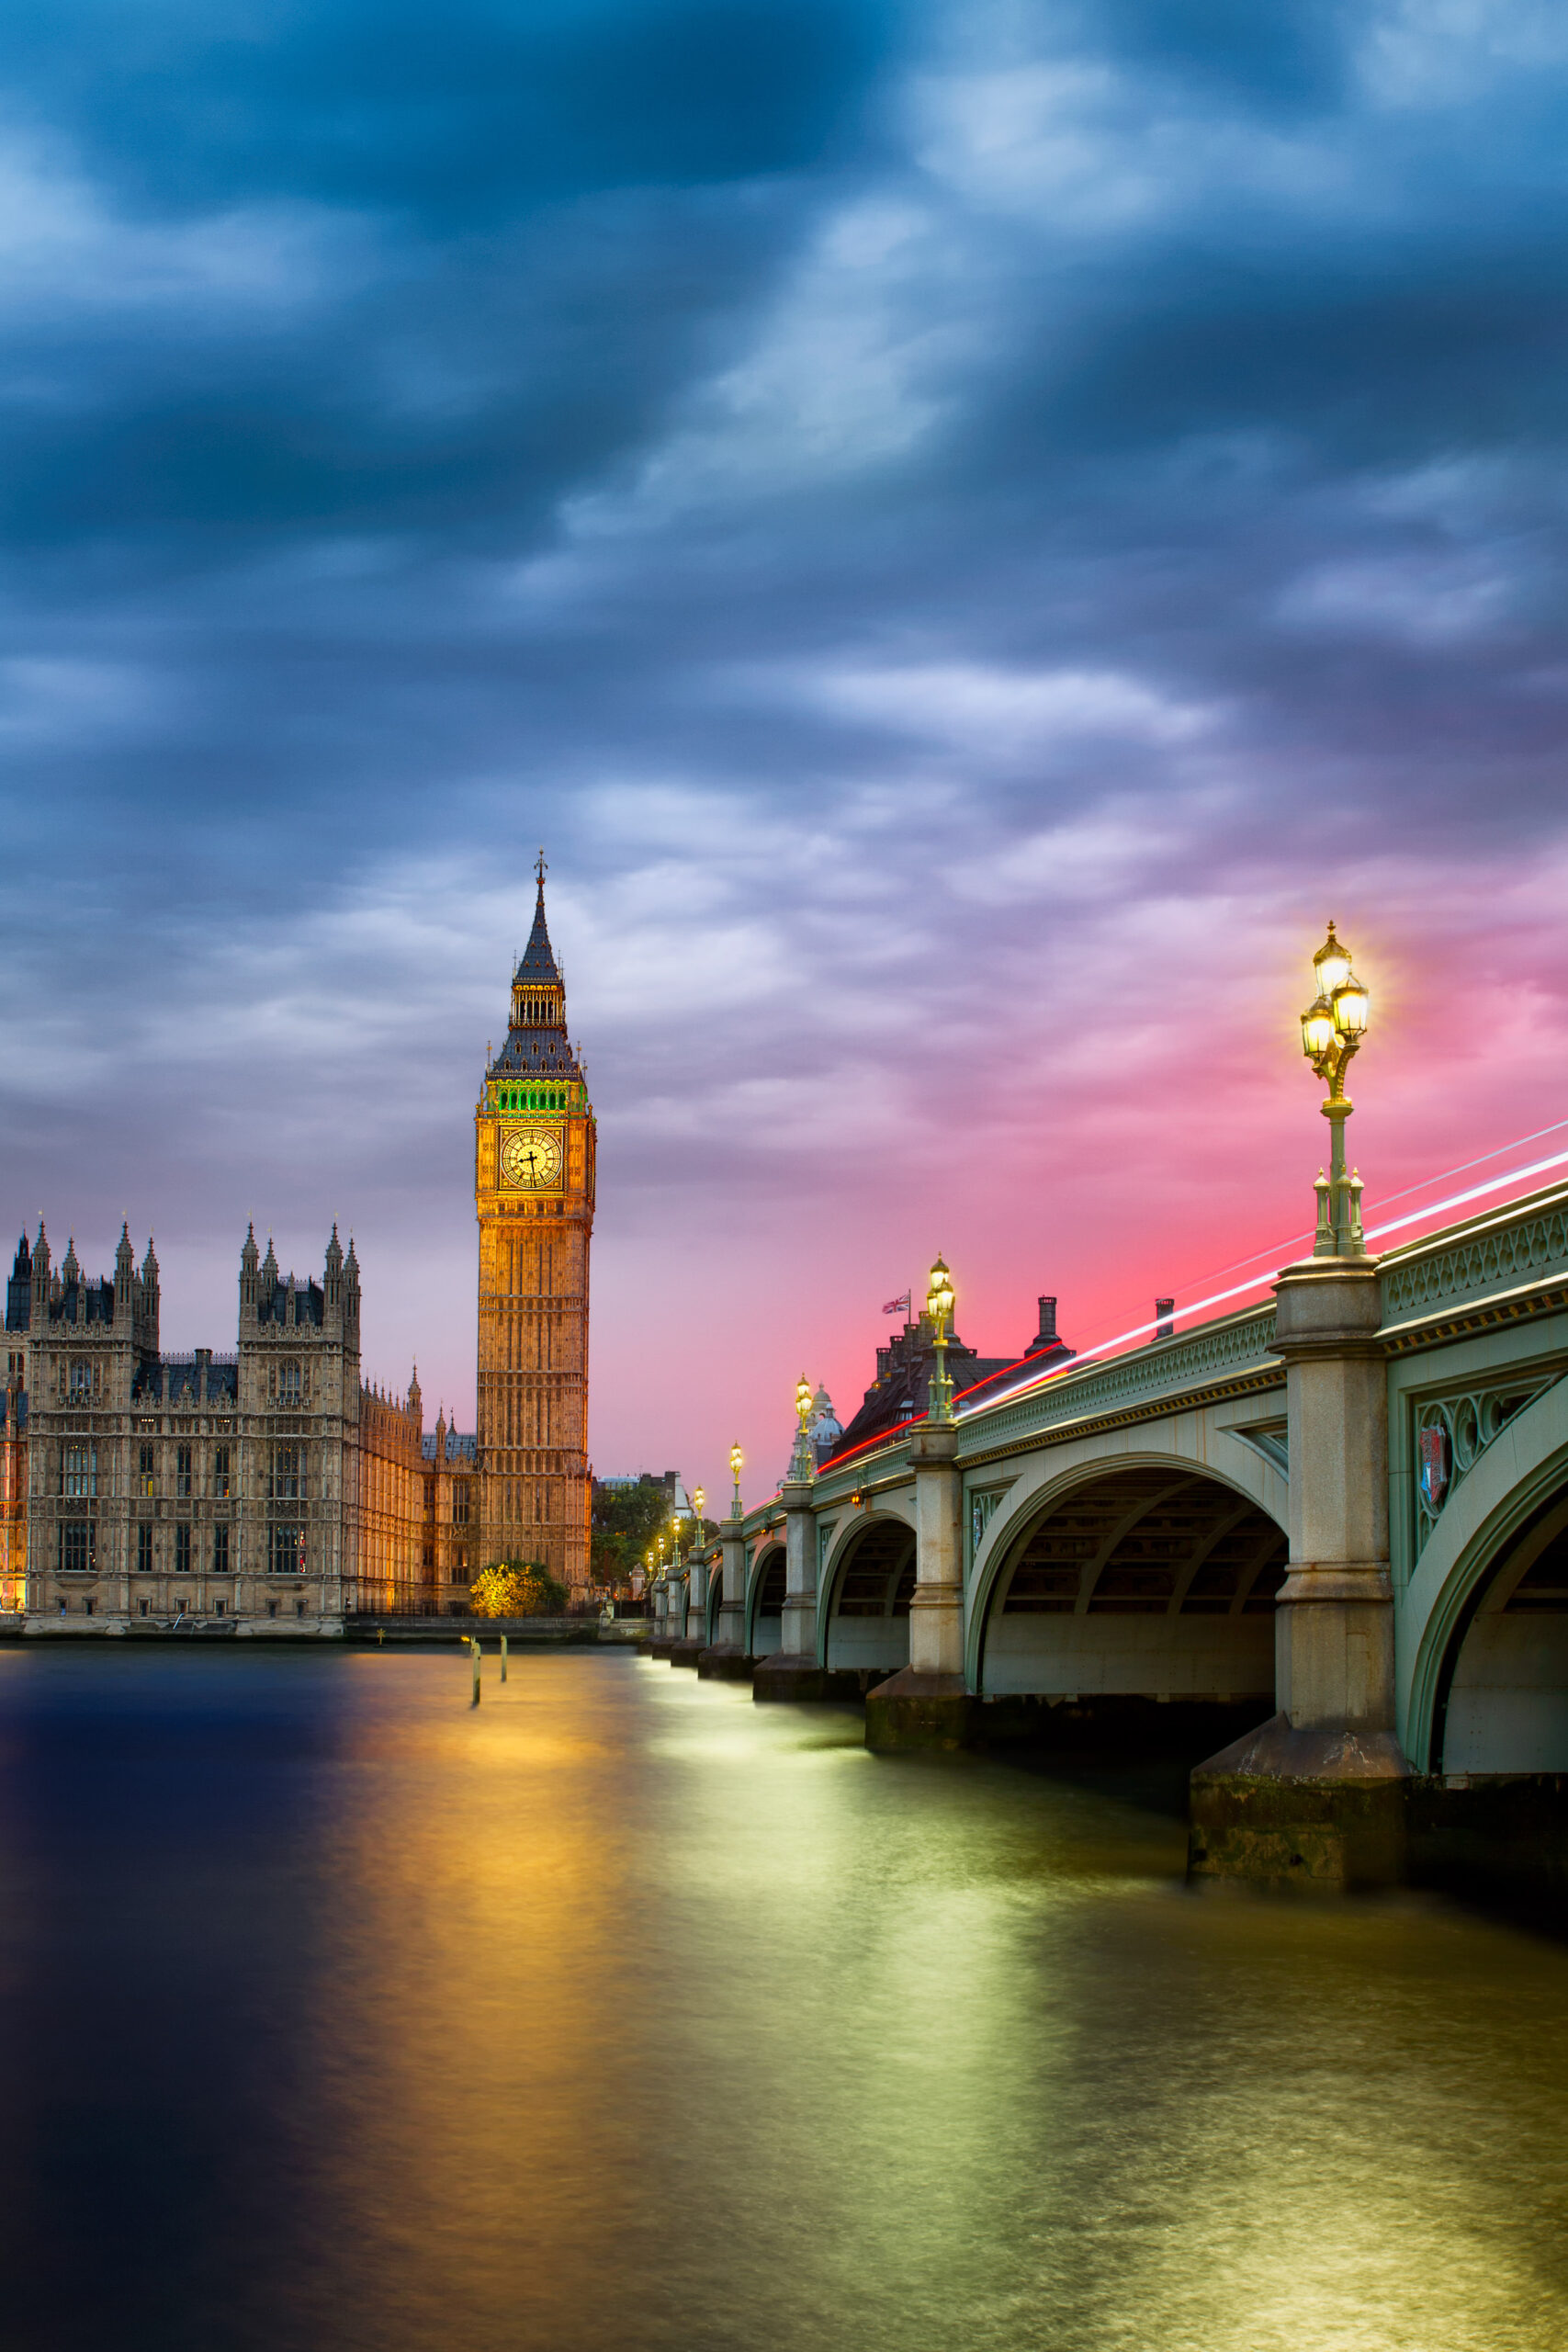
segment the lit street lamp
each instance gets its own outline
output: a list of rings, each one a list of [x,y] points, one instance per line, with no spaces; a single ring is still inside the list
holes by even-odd
[[[803,1374],[796,1386],[795,1406],[798,1424],[796,1441],[789,1473],[792,1480],[809,1483],[814,1479],[816,1466],[808,1434],[808,1428],[814,1394],[810,1383]]]
[[[936,1366],[930,1384],[929,1419],[934,1423],[950,1423],[953,1418],[952,1407],[953,1386],[946,1371],[945,1358],[949,1323],[955,1297],[948,1269],[940,1255],[931,1268],[926,1306],[932,1324]]]
[[[1370,993],[1353,974],[1350,952],[1338,941],[1331,921],[1325,943],[1314,957],[1316,999],[1301,1016],[1303,1051],[1317,1076],[1327,1081],[1330,1093],[1319,1108],[1331,1124],[1330,1171],[1326,1180],[1321,1170],[1316,1181],[1317,1223],[1314,1256],[1359,1256],[1364,1254],[1359,1206],[1361,1185],[1358,1172],[1346,1173],[1344,1126],[1354,1107],[1344,1091],[1347,1069],[1369,1027]]]
[[[693,1500],[697,1541],[700,1544],[704,1538],[705,1521],[705,1490],[699,1485],[693,1491]]]
[[[732,1474],[733,1489],[730,1514],[731,1521],[738,1522],[743,1518],[743,1506],[739,1480],[739,1476],[744,1458],[740,1445],[737,1442],[730,1448],[729,1464]]]

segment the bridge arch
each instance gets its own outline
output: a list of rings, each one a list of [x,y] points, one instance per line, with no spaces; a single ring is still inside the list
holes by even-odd
[[[1568,1380],[1559,1380],[1517,1413],[1449,1495],[1416,1562],[1397,1622],[1402,1744],[1417,1770],[1477,1772],[1568,1771]]]
[[[771,1655],[782,1648],[783,1635],[782,1615],[786,1589],[785,1549],[782,1537],[761,1545],[754,1555],[746,1584],[746,1656],[755,1658]]]
[[[894,1511],[857,1512],[836,1540],[824,1561],[820,1578],[818,1620],[818,1662],[832,1669],[894,1669],[908,1665],[909,1657],[909,1611],[915,1586],[916,1537],[912,1523]]]
[[[976,1566],[967,1631],[969,1683],[984,1695],[1072,1696],[1137,1694],[1175,1699],[1270,1702],[1274,1688],[1274,1597],[1288,1569],[1288,1538],[1281,1513],[1261,1500],[1262,1476],[1217,1474],[1205,1463],[1169,1452],[1084,1459],[1016,1501],[999,1528],[994,1522]]]

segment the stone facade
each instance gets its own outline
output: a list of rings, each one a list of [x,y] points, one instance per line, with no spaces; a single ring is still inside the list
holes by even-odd
[[[25,1611],[30,1628],[84,1633],[231,1623],[237,1634],[334,1634],[349,1612],[441,1613],[466,1610],[476,1485],[473,1444],[439,1420],[434,1437],[424,1433],[417,1377],[400,1402],[362,1386],[359,1374],[360,1278],[352,1245],[345,1259],[334,1227],[319,1282],[281,1275],[270,1241],[264,1260],[251,1231],[241,1252],[235,1353],[166,1357],[159,1349],[159,1268],[151,1242],[140,1269],[123,1233],[112,1279],[86,1280],[71,1248],[56,1271],[41,1225],[36,1245],[20,1244],[7,1295],[7,1377],[0,1437],[0,1604]]]
[[[251,1230],[241,1253],[236,1351],[167,1358],[159,1348],[159,1270],[151,1241],[141,1267],[123,1231],[112,1276],[88,1281],[72,1246],[56,1270],[41,1223],[36,1244],[21,1240],[6,1295],[6,1378],[0,1395],[0,1608],[23,1611],[39,1629],[96,1631],[229,1622],[241,1633],[337,1633],[349,1613],[466,1614],[472,1576],[498,1558],[538,1564],[581,1596],[590,1580],[590,1475],[587,1453],[589,1261],[595,1193],[595,1125],[581,1065],[566,1036],[563,985],[546,929],[542,859],[533,933],[513,977],[510,1026],[476,1104],[475,1200],[479,1227],[477,1436],[460,1436],[442,1414],[428,1435],[416,1376],[401,1398],[360,1381],[360,1269],[333,1231],[320,1280],[282,1276],[270,1239],[264,1260]]]
[[[581,1066],[566,1035],[563,986],[546,928],[542,861],[533,933],[513,975],[508,1035],[488,1068],[475,1114],[475,1203],[479,1229],[477,1420],[482,1562],[506,1559],[540,1565],[581,1596],[589,1585],[591,1492],[587,1431],[590,1250],[595,1196],[595,1123]]]

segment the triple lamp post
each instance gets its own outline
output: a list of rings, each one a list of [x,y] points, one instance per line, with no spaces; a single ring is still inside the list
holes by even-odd
[[[1344,1127],[1354,1107],[1345,1091],[1346,1072],[1369,1026],[1370,993],[1353,973],[1350,951],[1337,939],[1331,921],[1325,944],[1313,957],[1317,995],[1301,1017],[1303,1051],[1317,1076],[1328,1081],[1330,1094],[1319,1108],[1331,1125],[1330,1173],[1316,1178],[1317,1219],[1314,1257],[1359,1257],[1365,1254],[1360,1218],[1361,1182],[1357,1171],[1347,1176]]]

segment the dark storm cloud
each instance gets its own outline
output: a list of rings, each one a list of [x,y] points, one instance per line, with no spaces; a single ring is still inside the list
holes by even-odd
[[[1083,1135],[1117,1135],[1171,1060],[1169,971],[1201,942],[1239,1007],[1275,933],[1347,883],[1450,934],[1469,877],[1502,855],[1549,871],[1562,842],[1568,50],[1556,10],[1525,5],[873,6],[581,0],[539,7],[113,6],[104,0],[14,19],[0,84],[0,699],[6,1198],[109,1227],[122,1200],[202,1234],[298,1195],[306,1229],[349,1207],[385,1242],[439,1225],[463,1258],[468,1113],[539,838],[549,841],[575,1016],[588,1035],[621,1232],[652,1234],[687,1195],[764,1237],[806,1198],[849,1234],[857,1184],[920,1167],[918,1108],[936,1053],[953,1111],[1003,1176],[1024,1154],[1021,1100],[1070,1102]]]

